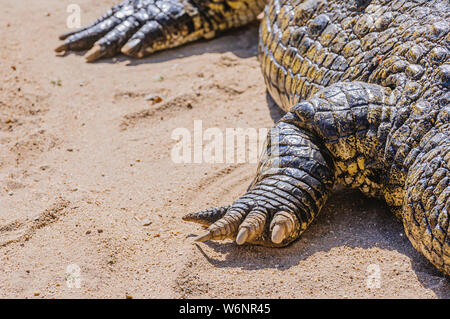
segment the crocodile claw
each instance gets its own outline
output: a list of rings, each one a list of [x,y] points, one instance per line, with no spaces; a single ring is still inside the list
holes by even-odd
[[[87,62],[94,62],[94,61],[99,59],[106,55],[106,52],[100,45],[96,44],[95,46],[86,53],[85,58]]]
[[[272,242],[276,243],[277,244],[281,243],[286,237],[286,227],[283,225],[276,225],[273,229],[271,238]]]
[[[282,243],[285,239],[289,237],[294,230],[296,226],[295,225],[296,218],[291,213],[285,212],[278,212],[274,217],[272,221],[272,226],[271,239],[273,243],[278,244]]]
[[[195,239],[196,242],[203,242],[208,240],[213,239],[213,236],[211,232],[209,231],[205,233],[206,234],[201,235],[196,238]]]
[[[243,245],[247,240],[249,238],[250,232],[248,228],[242,227],[239,231],[238,235],[236,237],[236,243],[239,245]]]

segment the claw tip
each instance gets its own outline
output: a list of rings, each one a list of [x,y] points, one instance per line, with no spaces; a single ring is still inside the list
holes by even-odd
[[[285,238],[285,227],[282,225],[278,225],[275,225],[272,231],[272,235],[271,238],[272,242],[276,244],[280,244]]]
[[[61,40],[64,40],[76,32],[77,31],[73,32],[75,31],[68,31],[70,32],[66,32],[58,36],[60,37],[57,37]]]
[[[139,56],[138,47],[139,43],[140,45],[141,40],[137,39],[136,39],[128,41],[121,49],[121,52],[126,55],[131,56]]]
[[[236,238],[236,243],[239,245],[243,245],[247,240],[249,236],[249,232],[248,228],[244,228],[244,227],[240,229],[238,234]]]
[[[182,220],[185,221],[192,221],[192,219],[191,214],[187,214],[187,215],[182,216]]]
[[[132,48],[127,44],[126,44],[121,48],[121,52],[126,55],[131,55],[131,50]]]
[[[212,238],[212,236],[211,232],[208,232],[203,235],[201,235],[196,238],[195,239],[196,242],[203,242],[208,240]]]
[[[93,62],[99,59],[105,55],[106,53],[101,47],[101,46],[97,44],[98,45],[94,45],[94,47],[87,52],[85,58],[87,62]]]
[[[67,50],[67,46],[65,43],[61,45],[56,48],[55,47],[55,52],[59,53]]]

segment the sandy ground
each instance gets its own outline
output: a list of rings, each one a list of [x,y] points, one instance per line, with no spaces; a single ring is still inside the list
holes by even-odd
[[[203,127],[235,128],[239,127],[270,128],[281,112],[268,100],[256,56],[257,27],[253,26],[228,33],[218,39],[196,43],[140,60],[129,59],[123,56],[88,65],[79,53],[56,57],[52,49],[58,45],[57,35],[65,30],[67,0],[17,1],[0,0],[0,75],[0,297],[29,298],[177,298],[185,297],[214,298],[248,297],[275,298],[372,298],[449,298],[450,283],[413,249],[403,232],[401,223],[392,216],[381,202],[367,199],[355,191],[340,190],[333,196],[320,216],[298,242],[285,249],[272,249],[248,246],[238,247],[230,241],[194,245],[191,238],[202,231],[200,227],[180,220],[183,214],[212,206],[227,204],[244,192],[255,172],[256,164],[177,164],[170,160],[171,151],[176,141],[170,138],[174,128],[186,128],[192,131],[194,120],[203,120]],[[77,0],[82,9],[82,24],[87,23],[105,11],[114,1]],[[368,276],[377,274],[379,268],[380,287],[367,288]],[[78,268],[81,286],[67,285],[67,280]],[[164,101],[155,104],[145,99],[150,94],[160,94]]]

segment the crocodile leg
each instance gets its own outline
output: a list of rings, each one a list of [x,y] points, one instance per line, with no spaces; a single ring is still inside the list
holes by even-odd
[[[405,188],[405,203],[403,209],[403,222],[406,234],[415,248],[425,256],[429,261],[446,274],[450,274],[450,229],[449,220],[450,206],[450,127],[449,122],[450,108],[438,118],[437,124],[423,139],[415,152],[416,156],[411,157],[413,163],[409,170]]]
[[[284,246],[296,239],[307,227],[318,213],[325,201],[334,183],[333,170],[332,165],[321,152],[315,138],[293,124],[281,121],[271,131],[268,136],[268,145],[259,165],[257,178],[247,193],[232,204],[223,217],[209,227],[207,233],[199,237],[200,241],[214,239],[236,238],[237,244],[250,243],[257,243],[272,246]],[[189,214],[187,220],[200,222],[191,218],[196,214]]]
[[[203,38],[212,38],[219,32],[230,28],[242,26],[256,19],[257,15],[261,12],[265,4],[265,0],[130,0],[126,0],[115,6],[100,18],[88,26],[74,32],[70,32],[59,36],[65,42],[54,50],[57,52],[92,49],[86,55],[87,62],[91,62],[104,57],[111,57],[121,52],[127,55],[140,58],[154,52],[174,47]]]
[[[223,217],[209,227],[207,233],[199,237],[199,241],[215,239],[235,238],[238,245],[246,242],[274,246],[284,246],[297,239],[319,213],[335,183],[339,182],[352,186],[358,180],[360,187],[370,193],[380,192],[381,186],[370,181],[372,168],[377,168],[377,159],[382,158],[383,136],[377,136],[384,111],[391,108],[384,103],[390,90],[378,86],[360,82],[339,83],[324,89],[316,94],[312,99],[295,105],[269,133],[267,147],[261,158],[256,178],[247,193],[234,202]],[[368,159],[366,167],[358,173],[358,163],[364,162],[361,157]],[[191,213],[189,220],[199,222],[201,218],[194,220]]]

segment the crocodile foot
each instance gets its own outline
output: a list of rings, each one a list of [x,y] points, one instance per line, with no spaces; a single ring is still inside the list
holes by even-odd
[[[126,0],[114,6],[105,14],[89,25],[76,31],[65,33],[59,37],[65,42],[56,48],[55,52],[89,50],[86,55],[86,61],[92,62],[98,59],[115,56],[119,51],[130,56],[139,58],[156,51],[176,46],[200,37],[204,28],[201,24],[194,27],[193,20],[199,16],[198,9],[186,2],[180,2],[165,0]]]
[[[211,38],[215,36],[216,32],[243,25],[255,20],[257,15],[262,9],[265,1],[259,0],[253,0],[244,8],[237,10],[227,5],[226,1],[202,1],[198,2],[189,0],[126,0],[114,6],[102,16],[89,25],[78,30],[62,34],[59,38],[65,42],[56,48],[56,52],[91,50],[86,55],[86,61],[91,62],[99,59],[112,57],[121,52],[132,57],[141,58],[154,52],[175,47],[203,38]]]
[[[319,212],[327,197],[334,183],[333,167],[328,163],[310,135],[294,125],[282,121],[269,133],[267,148],[264,153],[259,164],[257,176],[247,193],[234,202],[231,206],[221,207],[186,215],[183,219],[187,221],[192,221],[208,226],[207,232],[197,238],[197,241],[216,240],[232,238],[240,245],[247,243],[278,247],[286,246],[298,238],[308,226]]]

